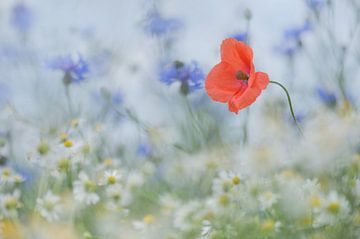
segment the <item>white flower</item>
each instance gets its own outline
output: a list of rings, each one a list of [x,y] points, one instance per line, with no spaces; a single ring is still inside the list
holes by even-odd
[[[309,180],[311,179],[306,179],[305,183],[302,185],[302,189],[304,193],[308,195],[312,195],[316,193],[320,192],[320,186],[317,179]]]
[[[118,183],[122,176],[121,176],[117,170],[107,170],[104,172],[104,176],[101,182],[101,185],[114,185]]]
[[[109,158],[107,158],[103,160],[102,163],[97,165],[96,167],[96,171],[102,171],[106,170],[115,169],[119,172],[119,171],[122,172],[122,170],[119,170],[120,165],[121,167],[120,159],[116,158],[115,159]]]
[[[131,203],[132,199],[132,195],[129,191],[124,189],[121,185],[117,184],[110,186],[106,188],[106,194],[108,201],[106,205],[108,209],[113,210],[124,210],[124,208],[123,207],[127,206]]]
[[[170,194],[165,194],[160,196],[160,203],[162,208],[162,212],[167,215],[168,215],[174,211],[179,205],[179,202]]]
[[[61,214],[62,208],[60,204],[59,206],[60,197],[54,194],[50,191],[48,191],[43,198],[38,198],[37,200],[37,204],[36,209],[40,214],[44,218],[49,221],[54,221],[59,219],[59,215]]]
[[[79,176],[79,180],[78,180],[74,182],[74,189],[73,189],[75,200],[86,204],[87,205],[96,204],[99,200],[100,199],[96,192],[97,187],[95,182],[89,179],[89,178],[84,172],[80,172]]]
[[[259,195],[258,199],[260,204],[260,208],[263,210],[266,210],[272,207],[278,200],[278,196],[275,194],[269,191],[267,191]]]
[[[154,215],[148,214],[144,216],[142,221],[139,220],[133,221],[133,226],[136,230],[143,231],[143,232],[150,228],[153,223],[154,223],[155,219]]]
[[[127,186],[130,190],[131,189],[142,186],[143,185],[145,181],[143,175],[141,173],[134,171],[132,172],[130,172],[127,178]]]
[[[266,233],[270,233],[276,231],[274,232],[278,232],[281,226],[281,222],[272,220],[273,219],[269,219],[262,222],[261,227],[261,231]]]
[[[232,189],[233,185],[231,176],[225,171],[221,171],[219,174],[219,176],[213,180],[212,190],[214,194],[221,194],[229,192]]]
[[[212,228],[211,223],[209,221],[205,220],[202,224],[203,224],[202,227],[201,232],[200,236],[201,235],[199,239],[204,239],[209,238],[210,232],[211,234]]]
[[[0,219],[1,217],[6,218],[16,218],[17,216],[17,209],[21,207],[21,203],[19,202],[20,194],[21,194],[19,190],[15,190],[12,194],[4,194],[0,196]]]
[[[198,202],[190,202],[186,204],[179,207],[175,212],[175,217],[173,223],[174,223],[174,227],[184,231],[192,227],[192,220],[190,219],[195,219],[191,216],[194,216],[194,213],[199,211],[199,206],[200,206]]]
[[[152,176],[155,172],[155,166],[152,162],[148,162],[148,161],[144,163],[141,169],[141,171],[142,171],[144,175],[148,176]]]
[[[314,222],[314,226],[321,226],[329,224],[331,225],[335,224],[348,216],[348,215],[350,211],[349,204],[345,197],[340,195],[335,191],[331,191],[328,196],[324,199],[324,203],[322,204],[321,209]]]
[[[18,184],[24,181],[24,180],[23,176],[20,175],[15,173],[11,168],[7,167],[6,167],[2,169],[0,173],[0,183],[3,184],[7,184],[11,185],[14,184]]]
[[[66,158],[60,158],[56,160],[54,160],[53,170],[51,171],[51,175],[56,178],[60,180],[64,179],[66,177],[67,173],[71,172],[71,170],[73,166],[73,160],[65,157]]]

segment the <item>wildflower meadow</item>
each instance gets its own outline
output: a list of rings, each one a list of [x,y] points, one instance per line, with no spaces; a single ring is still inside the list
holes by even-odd
[[[159,0],[0,0],[0,239],[277,239],[355,239],[360,237],[360,0]]]

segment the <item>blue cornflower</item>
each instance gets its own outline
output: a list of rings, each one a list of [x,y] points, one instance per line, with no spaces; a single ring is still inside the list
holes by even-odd
[[[141,156],[142,157],[146,157],[150,155],[151,155],[152,151],[152,148],[150,144],[148,143],[142,143],[138,145],[137,151],[137,155]]]
[[[324,6],[327,2],[327,0],[306,0],[306,3],[310,9],[314,10],[318,10]]]
[[[162,17],[158,11],[154,7],[147,15],[145,22],[144,28],[145,32],[149,33],[149,34],[157,36],[161,36],[171,32],[177,30],[182,26],[181,22],[177,19],[173,18],[169,18],[167,19]]]
[[[101,88],[99,92],[98,90],[92,93],[92,95],[96,101],[102,104],[108,104],[110,103],[114,105],[115,106],[121,105],[123,103],[124,99],[122,92],[118,89],[113,89]]]
[[[281,44],[275,47],[275,50],[279,53],[283,55],[290,56],[290,57],[294,55],[299,48],[301,47],[301,43],[293,41],[286,40],[283,40]]]
[[[59,70],[63,71],[65,75],[64,79],[64,83],[69,84],[73,82],[78,83],[84,80],[85,79],[85,75],[89,72],[89,68],[88,64],[80,55],[75,59],[69,55],[65,56],[59,56],[47,62],[47,66],[51,69],[55,70]]]
[[[305,32],[312,30],[312,25],[310,21],[310,20],[307,19],[302,25],[293,27],[285,30],[284,33],[284,38],[287,39],[299,40]]]
[[[113,93],[112,96],[112,103],[115,105],[121,105],[123,102],[123,96],[121,92],[119,91],[117,91]]]
[[[319,87],[316,88],[316,93],[319,97],[323,103],[330,107],[334,107],[336,105],[337,101],[337,97],[335,93],[326,89]]]
[[[186,95],[194,91],[202,88],[202,84],[204,79],[204,74],[202,70],[198,66],[197,62],[193,61],[189,64],[185,64],[179,61],[176,61],[168,65],[165,65],[160,72],[160,81],[168,85],[170,85],[176,82],[180,82],[181,84],[180,90],[182,94]]]
[[[31,27],[33,19],[33,15],[29,8],[24,4],[23,3],[19,3],[15,5],[12,10],[11,22],[13,26],[21,32],[25,32]]]
[[[275,47],[275,50],[280,53],[287,56],[292,57],[302,46],[302,38],[305,33],[311,30],[312,30],[312,26],[311,22],[307,19],[301,26],[298,26],[287,29],[284,31],[283,38],[278,46]]]
[[[247,32],[241,32],[237,33],[229,35],[230,38],[233,38],[237,40],[238,41],[246,42],[248,41],[248,37],[249,37]]]

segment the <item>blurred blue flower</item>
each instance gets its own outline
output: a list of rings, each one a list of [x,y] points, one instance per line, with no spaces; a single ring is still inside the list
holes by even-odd
[[[233,38],[237,40],[238,41],[246,42],[248,41],[248,37],[249,37],[247,32],[240,32],[233,34],[229,35],[230,38]]]
[[[114,106],[118,106],[122,104],[124,100],[122,92],[118,89],[114,90],[111,90],[106,88],[102,88],[99,90],[95,90],[97,91],[92,92],[92,96],[96,102],[97,102],[103,105],[107,105],[110,103],[114,105]]]
[[[312,26],[311,22],[307,19],[302,25],[286,29],[283,34],[283,38],[280,43],[280,44],[275,47],[275,49],[278,53],[291,57],[302,47],[302,38],[305,33],[310,31],[312,30]]]
[[[60,70],[64,72],[65,74],[65,78],[68,78],[69,82],[65,82],[68,83],[78,83],[84,80],[85,79],[85,75],[89,72],[89,68],[88,63],[79,55],[76,60],[70,55],[66,55],[68,56],[59,56],[52,59],[47,62],[47,66],[51,69],[56,70]]]
[[[306,19],[304,23],[302,25],[293,27],[285,30],[284,33],[284,38],[287,39],[299,40],[305,32],[312,30],[312,25],[310,21],[311,20]]]
[[[171,85],[175,82],[180,82],[181,86],[180,91],[185,95],[192,92],[202,88],[202,84],[204,79],[204,74],[202,70],[198,66],[197,62],[193,61],[189,64],[185,64],[179,61],[176,61],[172,63],[163,67],[160,72],[160,81],[167,85]]]
[[[142,143],[138,145],[137,151],[137,155],[141,156],[142,157],[146,157],[150,155],[151,155],[152,151],[152,148],[150,144],[148,143]]]
[[[306,3],[309,8],[313,10],[318,10],[324,6],[327,2],[327,0],[306,0]]]
[[[306,113],[302,112],[294,112],[296,120],[298,124],[303,124],[305,121],[307,117]],[[294,122],[294,118],[286,112],[283,116],[285,120],[291,124],[292,125],[296,126],[296,123]]]
[[[32,24],[33,19],[33,15],[29,8],[23,3],[19,3],[15,5],[12,10],[11,22],[14,27],[21,32],[25,32],[28,31]]]
[[[0,48],[0,60],[6,60],[4,61],[14,60],[18,60],[18,59],[21,54],[19,51],[19,50],[12,46],[8,45],[9,46],[3,46],[3,44]]]
[[[161,36],[171,32],[177,30],[182,26],[181,22],[177,19],[173,18],[169,18],[167,19],[162,17],[156,8],[153,8],[147,15],[145,19],[145,23],[144,28],[145,32],[149,33],[149,34],[157,36]]]
[[[2,105],[7,102],[9,100],[10,94],[10,90],[8,86],[9,85],[3,84],[5,83],[0,83],[0,106],[4,106]]]
[[[326,89],[319,87],[316,88],[316,93],[320,99],[323,103],[330,107],[334,107],[336,105],[337,101],[337,97],[335,93]]]
[[[299,124],[303,123],[306,118],[306,114],[302,112],[298,113],[295,113],[295,117],[298,123],[301,123]],[[294,123],[293,118],[289,119]]]
[[[288,41],[283,41],[280,45],[276,46],[275,49],[277,52],[283,55],[289,56],[289,57],[293,56],[300,47],[301,47],[298,42],[292,41],[290,41],[286,40]]]
[[[111,99],[112,103],[115,105],[121,105],[123,102],[123,96],[121,92],[120,91],[117,91],[113,92]]]

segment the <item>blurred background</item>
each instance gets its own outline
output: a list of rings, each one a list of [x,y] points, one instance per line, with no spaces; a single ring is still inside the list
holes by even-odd
[[[5,238],[46,238],[56,234],[63,238],[356,238],[359,234],[360,216],[358,209],[360,195],[359,164],[359,77],[360,49],[359,41],[360,5],[359,0],[207,0],[109,0],[105,1],[85,0],[0,0],[0,185],[0,235]],[[227,105],[211,101],[204,88],[204,79],[211,68],[220,61],[220,44],[227,37],[248,43],[253,48],[256,70],[268,73],[271,80],[281,82],[291,95],[296,117],[302,132],[293,123],[285,93],[275,85],[270,84],[250,107],[235,114],[228,111]],[[311,203],[293,208],[300,198]]]

